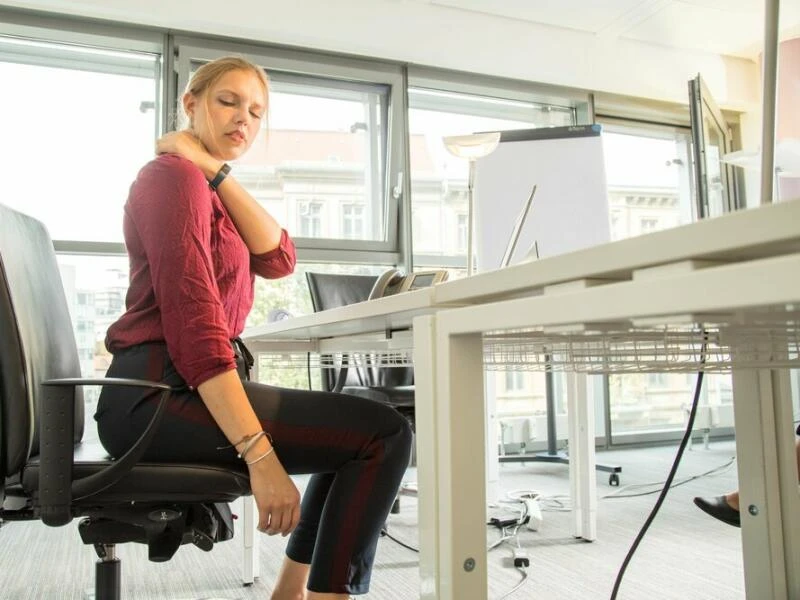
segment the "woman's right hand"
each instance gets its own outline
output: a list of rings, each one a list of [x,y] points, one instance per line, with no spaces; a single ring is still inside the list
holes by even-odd
[[[185,129],[180,131],[171,131],[166,133],[156,140],[156,154],[177,154],[192,162],[202,170],[206,168],[208,163],[213,159],[206,148],[197,136],[189,130]]]
[[[258,530],[270,535],[281,534],[285,536],[294,530],[300,520],[300,494],[296,486],[283,467],[274,452],[271,455],[249,466],[251,488],[257,505],[259,514]]]

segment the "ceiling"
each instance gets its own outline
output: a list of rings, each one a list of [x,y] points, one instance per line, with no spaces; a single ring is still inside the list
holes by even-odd
[[[407,26],[410,19],[421,25],[427,21],[436,22],[450,14],[457,23],[461,17],[490,17],[487,23],[501,27],[506,20],[510,31],[523,25],[563,29],[613,40],[629,40],[663,47],[750,58],[756,58],[762,47],[765,0],[339,0],[330,4],[314,0],[227,0],[222,11],[217,0],[171,0],[166,3],[154,0],[0,0],[0,5],[13,6],[183,29],[228,34],[232,28],[223,25],[235,23],[251,37],[260,38],[262,33],[275,34],[270,28],[298,11],[303,15],[304,27],[282,30],[287,38],[296,38],[299,43],[335,38],[338,23],[356,22],[380,27],[382,23],[391,22]],[[800,37],[800,0],[782,0],[779,30],[783,38]],[[340,27],[343,36],[352,37],[352,32]],[[327,36],[314,32],[328,28]],[[453,32],[442,31],[443,38]]]
[[[217,35],[434,67],[671,102],[686,103],[686,81],[700,71],[721,106],[746,111],[758,102],[759,74],[756,60],[763,46],[764,0],[335,0],[227,0],[222,4],[217,0],[0,0],[2,6],[151,26],[175,31]],[[800,0],[783,0],[780,28],[782,39],[800,37]]]
[[[414,2],[485,14],[580,31],[608,37],[616,37],[678,48],[706,51],[721,54],[753,58],[760,52],[764,33],[764,0],[465,0],[409,0]],[[795,0],[781,2],[780,31],[784,37],[800,36],[800,1]]]

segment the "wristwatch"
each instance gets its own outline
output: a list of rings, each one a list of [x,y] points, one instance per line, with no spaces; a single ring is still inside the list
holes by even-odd
[[[209,181],[209,185],[212,190],[216,190],[231,170],[231,166],[227,163],[223,163],[219,170],[216,174],[213,179]]]

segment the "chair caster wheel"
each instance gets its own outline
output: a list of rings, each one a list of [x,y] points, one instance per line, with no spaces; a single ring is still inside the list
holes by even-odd
[[[619,487],[620,481],[619,477],[617,473],[611,473],[609,477],[609,485],[611,486],[615,486]]]

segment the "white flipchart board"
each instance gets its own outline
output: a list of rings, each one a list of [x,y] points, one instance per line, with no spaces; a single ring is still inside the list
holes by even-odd
[[[557,255],[610,241],[609,213],[600,125],[583,126],[546,128],[503,132],[497,149],[487,156],[476,160],[474,189],[477,271],[498,269],[518,217],[534,185],[538,187],[510,264],[526,259],[536,240],[540,257]]]

